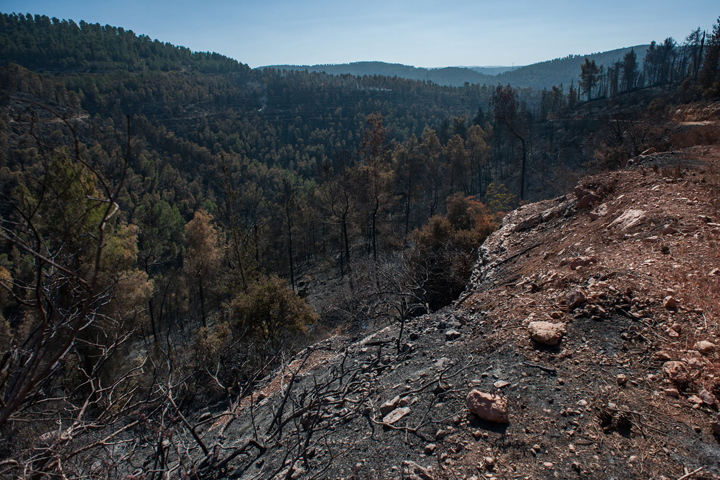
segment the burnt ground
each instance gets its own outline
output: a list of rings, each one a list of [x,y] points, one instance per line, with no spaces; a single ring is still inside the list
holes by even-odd
[[[217,459],[233,457],[214,466],[216,477],[239,478],[451,479],[460,478],[631,478],[720,479],[720,437],[713,433],[720,389],[720,150],[704,146],[681,152],[649,154],[625,170],[586,179],[574,194],[522,207],[505,217],[502,228],[486,240],[469,287],[454,306],[410,320],[397,349],[398,324],[360,339],[337,335],[302,352],[275,376],[267,379],[256,394],[237,403],[221,419],[198,430],[205,438],[219,439],[226,450],[217,452]],[[472,388],[505,396],[509,406],[509,424],[488,423],[470,414],[464,400]],[[526,326],[536,319],[566,324],[566,333],[557,346],[542,345],[531,340]],[[668,361],[680,362],[680,376],[667,369]],[[383,413],[379,408],[395,398]]]

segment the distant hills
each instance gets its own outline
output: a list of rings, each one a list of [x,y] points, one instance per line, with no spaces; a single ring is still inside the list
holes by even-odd
[[[466,83],[473,84],[509,84],[515,87],[530,87],[536,89],[550,88],[561,84],[567,86],[573,81],[577,82],[580,71],[580,64],[587,58],[595,60],[596,64],[606,66],[622,58],[633,47],[641,64],[649,45],[640,45],[610,51],[585,55],[574,55],[520,67],[451,67],[431,69],[380,62],[357,62],[346,64],[324,65],[275,65],[258,68],[261,69],[295,70],[299,71],[322,72],[334,75],[350,74],[357,76],[371,76],[378,75],[433,82],[445,86],[462,86]]]

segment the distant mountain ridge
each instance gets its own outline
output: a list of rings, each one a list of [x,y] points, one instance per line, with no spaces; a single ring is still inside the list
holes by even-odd
[[[573,55],[521,67],[450,67],[431,69],[374,61],[355,62],[346,64],[309,65],[274,65],[261,67],[257,69],[300,70],[338,75],[348,74],[358,76],[369,76],[378,75],[433,82],[442,85],[459,87],[466,83],[483,85],[509,84],[515,87],[530,87],[536,89],[551,88],[552,86],[569,85],[573,80],[576,84],[580,71],[580,65],[586,57],[600,65],[607,66],[621,59],[629,50],[634,49],[641,65],[649,45],[639,45],[609,51],[585,55]]]

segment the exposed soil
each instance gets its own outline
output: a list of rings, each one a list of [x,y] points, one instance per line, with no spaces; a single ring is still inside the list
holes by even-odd
[[[717,421],[720,387],[720,149],[705,146],[681,152],[647,154],[625,170],[586,179],[573,194],[523,207],[505,217],[502,228],[486,240],[469,287],[452,308],[413,319],[406,326],[400,351],[395,347],[400,326],[392,325],[363,339],[335,336],[302,352],[257,394],[233,407],[226,419],[201,433],[232,449],[253,437],[264,449],[251,446],[217,469],[218,476],[241,478],[449,479],[454,478],[628,478],[720,479],[720,437],[712,431]],[[485,422],[468,411],[465,398],[473,388],[508,399],[509,424]],[[527,325],[534,320],[565,324],[565,333],[557,346],[544,345],[531,339]]]

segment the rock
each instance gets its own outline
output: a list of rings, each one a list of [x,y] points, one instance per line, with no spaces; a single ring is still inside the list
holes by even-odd
[[[461,333],[453,329],[452,329],[445,332],[445,337],[446,341],[451,341],[455,340],[461,336]]]
[[[695,343],[693,349],[699,352],[704,355],[710,355],[715,351],[716,347],[714,343],[707,341],[703,340]]]
[[[720,416],[719,414],[711,424],[711,428],[712,428],[714,434],[719,435],[720,435]]]
[[[452,388],[452,386],[446,382],[441,380],[436,386],[433,390],[434,395],[439,395],[446,392]]]
[[[666,396],[673,398],[679,398],[679,392],[677,388],[668,388],[663,390]]]
[[[430,455],[434,453],[437,447],[438,446],[434,443],[429,443],[431,444],[426,445],[424,449],[424,453],[427,455]]]
[[[669,380],[677,384],[682,385],[687,384],[689,380],[689,375],[687,367],[684,362],[676,361],[669,361],[664,363],[663,368],[663,372]]]
[[[509,423],[508,408],[508,402],[506,398],[500,395],[495,395],[474,389],[468,393],[466,400],[466,404],[470,412],[482,419],[487,421],[499,423]]]
[[[698,405],[704,403],[702,398],[701,398],[696,395],[691,395],[688,397],[688,401],[691,403]]]
[[[619,386],[622,386],[626,384],[627,382],[627,376],[624,374],[620,374],[616,376],[616,381]]]
[[[554,323],[543,321],[538,321],[532,322],[527,327],[532,340],[541,344],[553,346],[558,344],[566,332],[566,325],[563,323]]]
[[[495,382],[494,382],[493,386],[496,388],[500,389],[510,385],[510,382],[503,380],[499,380]]]
[[[493,457],[487,456],[489,457],[484,457],[484,462],[486,469],[491,470],[493,470],[495,466],[495,460]]]
[[[587,300],[583,292],[577,289],[574,289],[567,293],[565,299],[567,305],[571,310],[583,304]]]
[[[596,220],[607,215],[608,211],[608,209],[607,204],[602,203],[604,204],[599,205],[595,210],[589,213],[591,220]]]
[[[668,361],[672,359],[672,356],[670,352],[663,350],[656,352],[652,355],[654,360],[663,361]]]
[[[551,462],[544,462],[543,465],[545,468],[550,469],[554,468],[554,464]]]
[[[657,152],[657,149],[654,147],[650,147],[642,152],[640,155],[644,155],[643,156],[652,154]]]
[[[591,192],[588,193],[578,200],[577,207],[580,208],[588,208],[599,201],[600,197]]]
[[[515,231],[518,232],[531,229],[539,225],[542,221],[542,215],[538,214],[530,217],[519,224],[515,227]]]
[[[672,227],[672,226],[668,224],[663,227],[662,234],[665,235],[671,235],[675,233],[676,233],[676,229]]]
[[[447,429],[441,429],[436,432],[435,436],[435,440],[437,441],[441,440],[452,433],[454,430],[451,428]]]
[[[669,310],[675,310],[678,308],[678,304],[677,300],[673,297],[672,296],[668,296],[664,298],[663,303],[664,308],[668,309]]]
[[[384,416],[388,415],[388,414],[396,408],[397,408],[400,401],[400,398],[401,397],[397,396],[392,399],[386,402],[380,406],[380,413]]]
[[[711,406],[715,405],[717,401],[716,397],[705,389],[702,389],[698,394],[698,396],[702,399],[703,403],[707,404],[707,405]]]
[[[579,186],[576,186],[574,190],[577,199],[579,200],[590,193],[592,193],[590,191],[586,190]]]
[[[423,467],[412,461],[407,460],[402,462],[403,470],[403,478],[410,480],[434,480],[434,477],[432,473],[432,469],[430,468]]]
[[[626,230],[640,223],[645,217],[646,212],[642,210],[630,209],[622,214],[613,221],[608,227],[608,228],[616,226],[622,229],[622,230]]]
[[[402,418],[410,413],[411,409],[408,407],[402,407],[394,410],[383,418],[383,423],[390,425],[394,424]]]
[[[588,266],[586,265],[597,263],[597,257],[580,257],[570,260],[568,263],[571,269],[576,270],[581,267]]]
[[[720,268],[714,268],[709,272],[709,276],[720,276]]]
[[[554,311],[550,313],[550,317],[554,319],[561,319],[563,316],[562,312],[556,311]]]

